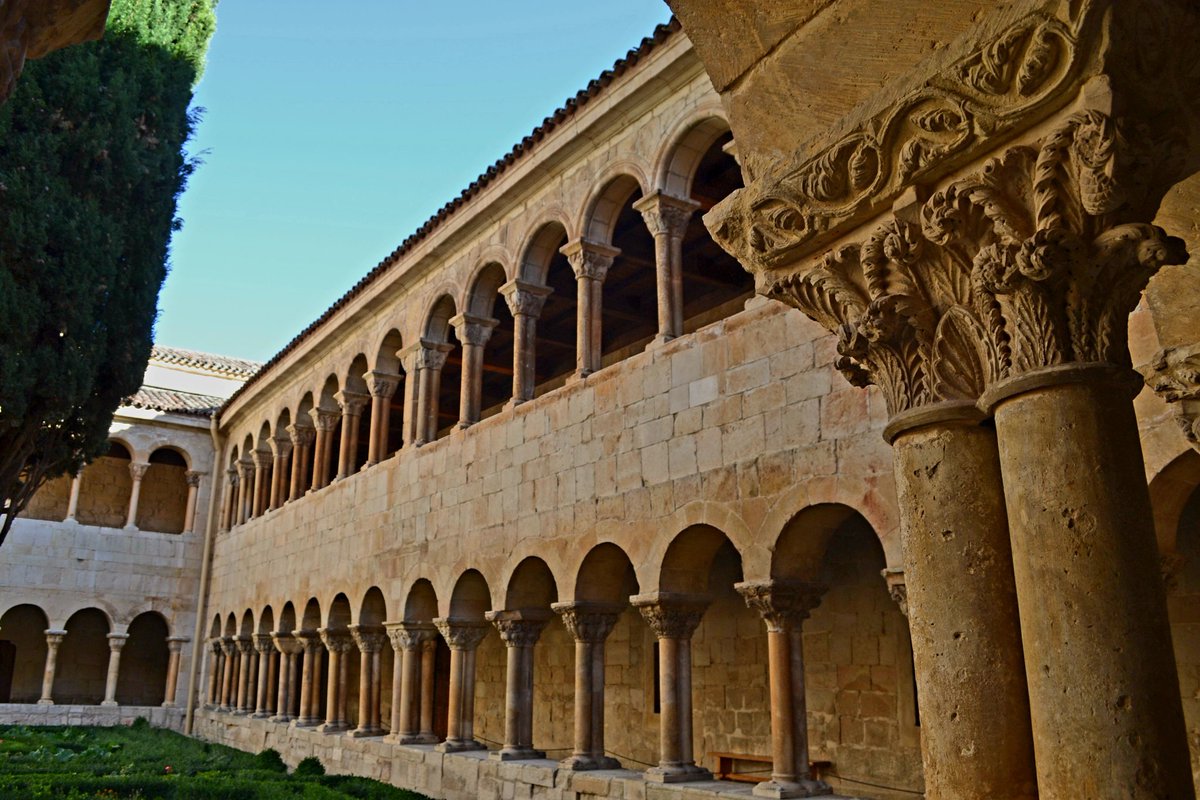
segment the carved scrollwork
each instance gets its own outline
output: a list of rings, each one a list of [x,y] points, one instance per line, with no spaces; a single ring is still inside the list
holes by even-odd
[[[829,589],[828,585],[819,583],[796,581],[773,580],[771,581],[738,583],[734,587],[743,597],[748,607],[760,613],[770,632],[788,632],[801,624],[819,605],[824,595]]]
[[[1200,449],[1200,344],[1187,347],[1169,348],[1159,352],[1144,371],[1147,384],[1166,401],[1174,405],[1176,413],[1176,420],[1185,436],[1194,447]]]

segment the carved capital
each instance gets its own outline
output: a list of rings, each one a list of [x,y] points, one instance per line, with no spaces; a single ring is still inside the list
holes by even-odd
[[[249,635],[234,637],[234,643],[238,651],[245,655],[249,655],[254,652],[255,646],[253,638]]]
[[[490,338],[493,330],[498,324],[498,320],[466,313],[460,313],[450,319],[449,323],[454,329],[456,338],[464,345],[484,346]]]
[[[248,484],[252,483],[254,474],[254,462],[248,454],[238,461],[238,466],[240,470],[242,480]]]
[[[448,618],[438,618],[433,620],[434,624],[452,650],[474,650],[487,634],[490,626],[485,620],[463,620]]]
[[[235,637],[230,636],[220,637],[219,643],[221,650],[226,657],[233,657],[238,651],[238,645]]]
[[[564,625],[577,642],[599,643],[604,641],[611,632],[618,619],[623,607],[615,604],[581,601],[556,603],[551,606],[552,610],[560,615]]]
[[[109,633],[107,635],[110,651],[117,652],[121,652],[121,651],[129,639],[129,634],[125,633]]]
[[[393,397],[399,385],[400,375],[377,370],[366,372],[363,377],[371,397],[389,398]]]
[[[709,596],[672,592],[657,592],[630,597],[631,604],[638,609],[647,623],[658,638],[665,638],[686,640],[690,638],[699,624],[711,600]]]
[[[829,587],[821,583],[779,580],[756,582],[743,582],[735,584],[734,588],[742,595],[748,607],[759,612],[771,632],[786,632],[800,625],[819,604]]]
[[[1192,446],[1200,450],[1200,345],[1168,348],[1159,352],[1151,363],[1143,370],[1146,383],[1167,402],[1174,405],[1177,423]]]
[[[236,489],[240,482],[239,470],[235,467],[229,467],[226,472],[229,484]]]
[[[382,625],[350,625],[350,631],[355,644],[361,653],[379,653],[388,642],[388,637]]]
[[[1188,560],[1186,556],[1177,552],[1160,553],[1160,566],[1164,587],[1167,593],[1173,593],[1178,587],[1178,579]]]
[[[444,366],[449,353],[454,349],[453,345],[425,339],[421,339],[405,352],[408,361],[411,365],[412,370],[428,369],[435,370],[441,370]]]
[[[141,481],[150,465],[148,463],[138,462],[132,462],[128,465],[131,478],[136,482]]]
[[[904,570],[893,568],[886,568],[880,572],[886,582],[891,599],[895,602],[904,616],[908,617],[907,592]]]
[[[186,484],[190,487],[194,488],[198,488],[202,479],[208,472],[189,470],[184,475]]]
[[[61,644],[68,632],[67,630],[49,629],[45,631],[45,637],[47,645],[50,649],[55,649]]]
[[[323,647],[322,638],[319,632],[315,630],[296,630],[291,634],[299,643],[309,658],[314,655]]]
[[[323,433],[333,431],[341,417],[341,412],[338,410],[321,408],[317,407],[309,410],[309,414],[312,420],[315,431]]]
[[[223,641],[221,637],[213,637],[208,640],[209,648],[213,655],[217,655],[218,656],[224,653]]]
[[[329,652],[346,653],[353,649],[355,645],[354,640],[350,632],[347,628],[340,628],[336,629],[326,628],[321,628],[316,631],[326,648]]]
[[[359,417],[370,400],[370,397],[368,394],[347,390],[342,390],[334,394],[334,399],[339,405],[344,416],[351,417]]]
[[[269,469],[272,465],[275,457],[271,451],[255,450],[251,452],[251,457],[254,467],[259,470],[264,470]]]
[[[275,646],[283,655],[292,655],[300,653],[303,648],[302,642],[298,641],[293,635],[292,631],[277,631],[271,632],[270,636]]]
[[[184,636],[170,636],[165,639],[170,653],[181,653],[183,644],[184,644],[190,641],[190,637]]]
[[[289,439],[293,447],[307,446],[312,445],[315,439],[316,431],[314,427],[307,425],[292,424],[286,428]]]
[[[252,636],[254,650],[260,654],[267,654],[272,653],[275,649],[274,643],[271,634],[267,633],[257,633]]]
[[[268,444],[274,457],[280,459],[287,457],[291,452],[293,448],[293,444],[292,439],[289,433],[284,432],[268,439]]]
[[[542,609],[532,610],[508,610],[487,612],[484,617],[495,626],[506,645],[510,647],[531,647],[537,642],[550,617],[550,612]]]
[[[386,622],[384,626],[393,648],[397,653],[417,649],[426,642],[433,642],[438,634],[437,628],[431,623],[401,621],[399,622]]]
[[[577,280],[584,279],[603,282],[611,265],[620,252],[618,248],[584,239],[577,239],[564,245],[559,251],[567,258]]]
[[[696,210],[700,208],[700,204],[692,200],[672,196],[658,191],[641,198],[633,204],[633,208],[640,212],[650,233],[655,237],[663,235],[675,238],[682,238],[685,234],[689,223]]]
[[[522,316],[539,317],[546,299],[553,291],[550,287],[518,279],[514,279],[502,285],[498,291],[504,296],[510,312],[515,317]]]

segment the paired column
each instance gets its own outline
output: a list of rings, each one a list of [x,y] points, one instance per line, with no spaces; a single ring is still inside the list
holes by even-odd
[[[568,243],[559,250],[567,258],[577,279],[577,377],[583,377],[601,369],[602,347],[601,331],[602,315],[602,288],[607,272],[620,250],[609,245],[579,239]]]
[[[621,765],[616,759],[606,756],[604,742],[605,727],[604,714],[605,688],[605,641],[615,625],[622,609],[619,605],[582,601],[555,603],[551,609],[559,614],[565,626],[575,639],[574,742],[572,755],[560,763],[563,768],[577,770],[619,769]]]
[[[256,450],[251,455],[253,466],[252,516],[258,517],[265,513],[269,499],[268,474],[271,469],[273,461],[272,452]]]
[[[272,451],[272,478],[268,506],[268,510],[275,510],[288,500],[291,475],[289,469],[293,447],[290,435],[285,433],[275,436],[268,440]]]
[[[544,758],[546,753],[534,749],[532,741],[534,680],[534,648],[550,616],[550,612],[543,609],[489,611],[485,617],[495,625],[507,650],[505,709],[505,741],[501,749],[489,755],[494,760],[519,760]]]
[[[301,679],[298,717],[291,723],[297,727],[314,727],[320,724],[320,702],[318,682],[320,678],[320,655],[323,648],[320,634],[316,631],[308,630],[298,630],[291,634],[299,642],[304,654]],[[326,700],[332,703],[332,696]]]
[[[303,650],[301,642],[295,639],[291,632],[276,631],[271,633],[271,638],[280,654],[278,670],[278,690],[275,713],[270,719],[270,721],[287,723],[293,719],[292,710],[296,705],[297,655]]]
[[[132,480],[132,485],[125,529],[131,531],[138,530],[136,523],[141,487],[141,483],[150,464],[139,462],[130,462],[129,469]]]
[[[166,639],[169,654],[166,681],[164,688],[164,696],[163,707],[171,707],[175,705],[180,668],[181,652],[183,644],[191,640],[187,636],[171,636]]]
[[[320,628],[318,633],[329,655],[327,675],[326,708],[326,721],[317,728],[322,733],[336,733],[348,730],[347,713],[347,704],[348,674],[345,661],[355,644],[349,630],[341,629]]]
[[[221,660],[220,701],[219,699],[218,710],[228,712],[232,710],[236,699],[234,686],[238,651],[234,636],[226,636],[220,638],[219,642],[223,656]]]
[[[432,730],[433,674],[437,631],[432,623],[402,621],[384,624],[394,650],[396,670],[393,678],[390,741],[401,744],[431,744],[437,742]],[[424,655],[427,649],[430,655],[427,667]],[[427,684],[429,689],[428,699],[424,690]]]
[[[233,713],[245,715],[253,712],[255,667],[256,663],[254,656],[254,643],[251,636],[237,636],[234,640],[238,650],[238,682],[236,696],[236,707]]]
[[[383,625],[352,625],[349,630],[360,653],[358,726],[350,735],[357,738],[379,736],[384,734],[381,722],[381,652],[388,640]]]
[[[182,533],[192,533],[195,528],[198,492],[202,477],[208,473],[189,470],[185,472],[185,480],[188,487],[188,491],[185,514],[185,522]]]
[[[315,491],[323,488],[330,483],[330,471],[333,457],[332,448],[333,433],[340,417],[340,411],[318,408],[314,408],[309,411],[315,431],[315,445],[311,489]],[[343,439],[346,433],[343,429]]]
[[[108,633],[107,637],[110,649],[109,661],[106,682],[105,696],[101,706],[117,706],[116,694],[119,674],[121,652],[128,638],[128,634]]]
[[[658,331],[656,342],[668,341],[683,334],[683,320],[682,244],[691,217],[701,205],[692,200],[674,197],[658,191],[644,197],[632,205],[640,212],[655,242],[656,279],[658,312]]]
[[[275,651],[273,640],[269,633],[257,633],[252,636],[254,650],[257,655],[257,688],[253,718],[268,718],[274,713],[273,704],[274,699],[271,690],[272,657]]]
[[[659,651],[660,717],[660,758],[658,766],[648,769],[645,774],[646,780],[656,782],[679,782],[711,779],[711,773],[694,763],[691,677],[691,638],[710,602],[708,596],[669,592],[658,592],[630,597],[632,604],[637,607],[658,639]]]
[[[342,411],[342,432],[339,451],[337,480],[341,480],[355,473],[358,467],[356,463],[359,440],[359,426],[361,415],[369,399],[368,395],[343,389],[334,395]]]
[[[309,473],[309,458],[316,436],[315,428],[308,425],[293,424],[287,427],[287,432],[292,448],[289,482],[288,501],[294,501],[303,496],[310,484],[311,477]]]
[[[83,469],[73,475],[66,516],[64,522],[77,522],[77,513],[81,484],[81,480]]]
[[[460,404],[458,428],[465,428],[479,421],[481,411],[482,375],[484,348],[498,322],[497,320],[464,313],[460,313],[449,320],[463,348],[462,379],[460,387]]]
[[[475,687],[475,661],[477,647],[489,630],[489,624],[482,620],[461,620],[446,618],[432,620],[451,650],[447,737],[436,749],[442,752],[456,752],[487,749],[484,745],[473,739]]]
[[[229,531],[237,522],[237,516],[236,511],[239,494],[239,486],[240,480],[238,471],[234,466],[226,470],[227,478],[227,489],[222,512],[222,530]]]
[[[211,655],[208,677],[209,681],[206,698],[206,708],[216,708],[220,703],[220,692],[223,684],[222,679],[222,674],[224,663],[224,657],[220,637],[213,637],[208,642]]]
[[[250,456],[246,455],[241,458],[238,463],[240,471],[237,517],[238,524],[243,524],[251,518],[253,491],[255,487],[254,478],[254,464]]]
[[[368,372],[363,376],[371,399],[371,411],[367,466],[373,466],[386,458],[389,435],[391,402],[401,380],[399,375],[374,370]]]
[[[45,662],[41,694],[37,704],[53,705],[52,693],[56,670],[58,649],[66,635],[68,631],[57,629],[50,629],[45,631],[47,646],[47,653]]]
[[[828,587],[821,584],[793,581],[740,582],[735,587],[744,598],[748,606],[761,614],[767,626],[772,743],[772,779],[756,785],[752,793],[759,797],[780,798],[810,797],[832,793],[828,785],[812,778],[810,770],[802,638],[802,623],[819,604]]]
[[[500,291],[504,297],[514,321],[513,397],[511,403],[515,405],[533,399],[536,383],[536,333],[537,323],[546,299],[553,291],[549,287],[515,278],[501,286]]]
[[[419,446],[434,440],[438,429],[438,407],[441,373],[449,353],[453,349],[452,345],[421,339],[413,348],[412,359],[415,370],[417,387],[414,417],[415,421],[413,443]]]

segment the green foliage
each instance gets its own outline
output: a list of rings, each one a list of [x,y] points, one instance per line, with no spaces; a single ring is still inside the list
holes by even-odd
[[[158,293],[166,274],[170,235],[177,228],[176,201],[195,165],[184,158],[182,149],[197,120],[188,107],[215,24],[214,0],[114,0],[104,40],[63,49],[28,65],[10,101],[0,113],[0,343],[0,543],[14,517],[44,481],[75,469],[106,451],[107,427],[120,400],[138,389],[149,354]]]
[[[326,770],[318,758],[314,756],[310,756],[301,760],[296,767],[294,774],[298,776],[325,776]]]
[[[267,748],[258,753],[255,757],[255,763],[258,768],[265,771],[273,772],[286,773],[287,768],[279,752],[272,748]]]

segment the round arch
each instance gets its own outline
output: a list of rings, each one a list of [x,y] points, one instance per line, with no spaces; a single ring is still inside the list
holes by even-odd
[[[167,622],[159,612],[149,611],[136,616],[127,628],[128,637],[122,649],[116,692],[117,704],[137,706],[159,706],[164,700],[169,653],[166,640],[169,633]]]
[[[53,686],[53,698],[56,703],[67,704],[99,704],[104,698],[110,650],[108,636],[111,630],[109,618],[104,612],[96,608],[86,608],[73,613],[64,627],[67,633],[59,650],[58,663]]]
[[[19,604],[8,609],[0,618],[0,702],[25,703],[34,703],[40,700],[43,674],[48,650],[46,635],[49,625],[47,616],[38,606],[30,604]]]

